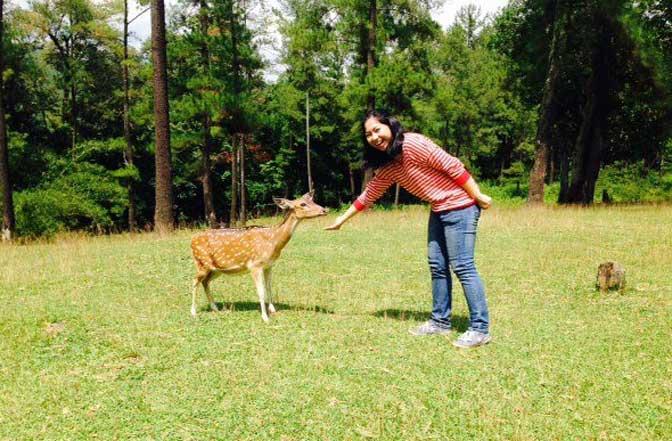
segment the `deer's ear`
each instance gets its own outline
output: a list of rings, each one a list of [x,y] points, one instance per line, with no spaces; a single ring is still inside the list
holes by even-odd
[[[277,206],[278,205],[282,210],[287,209],[291,207],[290,201],[286,199],[282,198],[278,198],[274,197],[273,199]]]
[[[312,200],[314,196],[315,190],[313,190],[305,194],[304,195],[303,197],[308,199]]]

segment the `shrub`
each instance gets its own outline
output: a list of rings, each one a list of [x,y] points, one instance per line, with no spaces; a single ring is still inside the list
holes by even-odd
[[[16,205],[17,231],[19,235],[28,237],[49,236],[60,231],[72,229],[86,229],[97,230],[109,228],[123,215],[127,205],[126,190],[112,177],[112,173],[102,167],[89,164],[79,164],[76,169],[40,187],[16,193]]]
[[[644,169],[643,162],[628,164],[618,162],[603,168],[597,181],[595,192],[595,202],[601,202],[603,190],[607,191],[613,202],[655,202],[672,201],[672,170],[664,170],[660,172],[651,171],[647,173]]]

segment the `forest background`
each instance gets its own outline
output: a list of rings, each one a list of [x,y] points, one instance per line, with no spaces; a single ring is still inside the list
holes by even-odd
[[[672,3],[668,0],[513,0],[493,14],[484,14],[477,4],[462,7],[446,29],[435,20],[441,2],[417,0],[281,0],[273,5],[255,0],[201,0],[176,2],[166,16],[163,0],[144,5],[125,1],[39,0],[19,4],[0,0],[0,190],[4,238],[49,236],[66,229],[105,232],[139,229],[167,231],[180,224],[243,225],[253,216],[275,212],[272,196],[292,197],[313,189],[320,204],[335,207],[350,203],[370,177],[362,169],[361,117],[367,109],[380,108],[398,116],[407,130],[422,132],[461,160],[498,202],[570,204],[663,202],[672,199]],[[138,19],[137,8],[151,15],[151,37],[137,47],[129,44],[129,24]],[[417,202],[399,189],[388,194],[381,205]],[[274,42],[278,54],[269,61],[262,51]]]

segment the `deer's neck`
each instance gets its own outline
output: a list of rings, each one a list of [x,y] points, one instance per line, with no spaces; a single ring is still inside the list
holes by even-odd
[[[276,244],[276,250],[281,250],[287,243],[291,238],[296,228],[300,222],[300,219],[297,218],[294,213],[290,213],[284,220],[281,224],[276,227],[274,233],[274,241]]]

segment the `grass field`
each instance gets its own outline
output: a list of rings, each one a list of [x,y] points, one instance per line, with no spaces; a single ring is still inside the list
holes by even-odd
[[[170,236],[67,237],[48,244],[0,246],[0,440],[121,439],[326,440],[382,439],[387,440],[672,440],[672,207],[583,208],[495,208],[482,214],[476,258],[489,297],[493,343],[473,351],[458,350],[449,343],[454,337],[413,337],[406,331],[428,317],[431,299],[425,248],[427,208],[421,206],[362,214],[338,232],[322,231],[335,215],[302,223],[274,269],[277,312],[268,326],[262,323],[253,283],[248,275],[221,277],[212,284],[215,297],[229,312],[209,312],[204,294],[199,295],[199,316],[194,320],[189,313],[193,267],[189,251],[190,230]],[[596,267],[604,260],[618,260],[627,270],[628,286],[624,294],[595,292]],[[454,297],[454,326],[462,332],[468,326],[465,302],[459,284]]]

